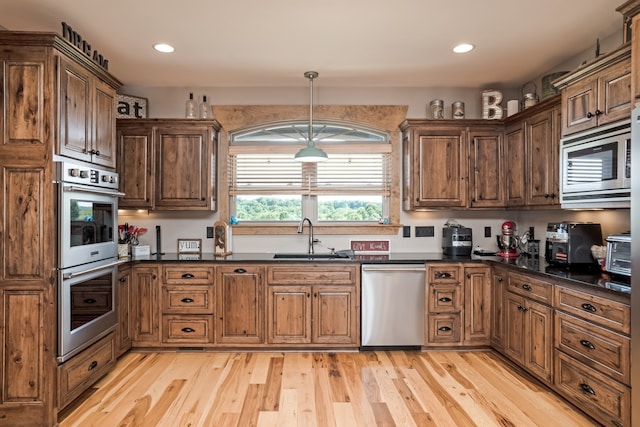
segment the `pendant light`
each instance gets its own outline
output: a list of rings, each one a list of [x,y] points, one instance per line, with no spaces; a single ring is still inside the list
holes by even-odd
[[[309,71],[304,73],[304,75],[310,82],[310,97],[309,120],[307,147],[303,148],[295,154],[294,160],[302,162],[317,162],[326,161],[328,158],[327,154],[321,149],[316,147],[313,138],[313,80],[318,77],[318,73],[314,71]]]

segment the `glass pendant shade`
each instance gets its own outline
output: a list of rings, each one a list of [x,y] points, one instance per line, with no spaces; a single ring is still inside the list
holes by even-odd
[[[302,162],[317,162],[326,161],[328,158],[327,154],[321,149],[315,146],[313,139],[313,79],[318,77],[318,73],[313,71],[304,72],[304,76],[310,80],[310,106],[309,117],[308,140],[308,145],[297,152],[294,157],[294,160]]]

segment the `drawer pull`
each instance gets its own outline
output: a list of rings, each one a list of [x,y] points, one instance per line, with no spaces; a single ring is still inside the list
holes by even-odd
[[[595,350],[596,346],[589,341],[587,340],[580,340],[581,345],[588,348],[592,350]]]
[[[591,388],[588,384],[582,383],[579,385],[582,391],[589,394],[594,395],[596,394],[592,387]]]
[[[438,299],[438,301],[443,302],[451,302],[452,300],[451,298],[447,297],[442,297]]]
[[[98,366],[98,362],[94,360],[95,361],[92,361],[88,367],[88,371],[90,371],[94,369]]]
[[[528,309],[527,308],[520,305],[519,306],[518,304],[517,309],[524,312],[528,311]]]
[[[122,277],[118,280],[123,283],[127,281],[127,278],[126,277]]]
[[[84,303],[89,304],[95,304],[97,301],[95,299],[91,298],[86,298],[88,299],[84,299]]]
[[[195,301],[192,298],[186,297],[182,299],[181,298],[181,302],[186,303],[192,303]]]
[[[592,312],[596,312],[597,311],[596,307],[589,303],[583,303],[581,306],[584,310]]]
[[[237,273],[246,273],[246,270],[242,268],[237,268],[239,269],[235,269],[234,272]]]
[[[190,279],[196,277],[192,274],[190,273],[186,273],[181,276],[181,277],[185,279]]]
[[[450,273],[446,272],[437,272],[436,275],[437,277],[442,279],[447,278],[453,277],[452,276]]]
[[[186,328],[182,328],[181,330],[186,333],[191,333],[195,332],[195,329],[188,327],[184,327]]]
[[[527,291],[532,291],[532,287],[528,284],[523,284],[522,286],[522,290],[523,289]]]
[[[440,331],[444,331],[444,332],[452,330],[450,329],[452,328],[447,326],[443,326],[437,329]]]

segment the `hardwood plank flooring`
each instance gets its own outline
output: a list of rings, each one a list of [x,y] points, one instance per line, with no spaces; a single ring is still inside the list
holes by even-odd
[[[541,385],[530,380],[491,351],[452,352],[376,351],[372,352],[316,353],[289,352],[283,353],[201,352],[151,353],[130,352],[119,360],[114,370],[100,381],[77,402],[61,414],[60,427],[119,426],[145,427],[250,426],[263,427],[390,426],[482,426],[522,427],[527,426],[591,426],[595,423]]]

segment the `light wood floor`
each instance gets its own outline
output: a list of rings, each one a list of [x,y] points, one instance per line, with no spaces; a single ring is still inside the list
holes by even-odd
[[[525,378],[493,352],[431,352],[379,351],[354,353],[130,353],[120,359],[114,371],[100,381],[83,401],[65,412],[59,427],[82,426],[131,426],[140,427],[217,426],[301,427],[350,426],[493,426],[512,427],[535,426],[592,426],[592,422],[545,388]]]

